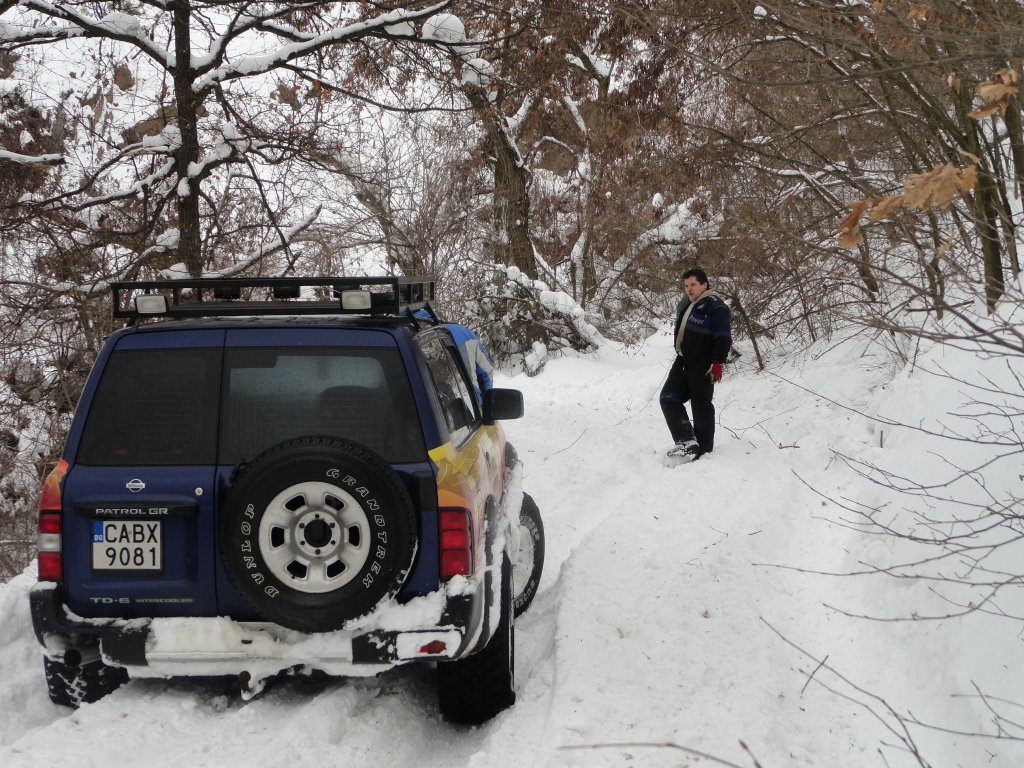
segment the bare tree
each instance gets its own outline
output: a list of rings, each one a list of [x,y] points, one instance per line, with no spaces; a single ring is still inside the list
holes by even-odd
[[[314,249],[301,236],[321,211],[310,174],[320,166],[322,146],[346,147],[345,132],[361,120],[355,105],[400,92],[385,82],[371,92],[355,93],[352,76],[362,54],[399,48],[413,75],[423,22],[451,1],[394,3],[388,5],[313,3],[262,4],[174,2],[44,3],[0,4],[0,251],[0,311],[6,331],[0,345],[0,364],[7,378],[0,433],[11,435],[5,454],[4,514],[27,521],[39,481],[60,442],[85,377],[102,340],[111,328],[105,288],[110,279],[233,273],[245,269],[284,274]]]
[[[665,279],[665,268],[691,252],[701,222],[695,180],[697,174],[683,125],[674,116],[688,90],[686,60],[659,43],[668,29],[679,39],[699,35],[706,17],[695,9],[675,19],[665,16],[653,31],[635,23],[632,4],[597,2],[526,3],[515,1],[479,6],[449,38],[452,67],[481,130],[481,150],[492,172],[494,230],[484,256],[493,263],[493,284],[481,291],[483,323],[501,326],[492,342],[512,356],[568,344],[584,350],[593,345],[593,324],[612,335],[623,335],[623,326],[649,328],[649,312],[667,288],[677,292],[679,282]],[[544,292],[564,294],[565,300],[541,302]]]
[[[55,5],[31,1],[20,4],[0,30],[0,53],[19,51],[19,68],[36,59],[36,101],[50,93],[54,109],[71,106],[69,98],[78,96],[78,112],[76,173],[66,173],[50,193],[21,203],[29,215],[55,218],[72,231],[93,239],[94,249],[108,239],[133,255],[129,273],[171,252],[193,276],[201,274],[234,240],[260,242],[262,250],[288,247],[288,230],[311,213],[309,206],[298,206],[272,181],[276,168],[299,156],[318,127],[317,118],[327,107],[323,94],[344,88],[345,60],[338,48],[356,46],[371,38],[402,44],[418,40],[415,24],[444,8],[451,1],[398,3],[392,10],[354,9],[347,4],[318,3],[208,6],[191,2],[110,4],[74,3]],[[232,198],[249,195],[260,220],[234,221]],[[86,81],[85,90],[66,87],[69,79]],[[41,74],[53,72],[50,83]],[[44,54],[49,66],[40,68]]]
[[[1023,14],[1017,3],[809,2],[729,3],[706,8],[708,34],[695,46],[685,38],[663,37],[664,43],[691,64],[693,97],[679,118],[718,166],[704,177],[707,205],[722,225],[705,249],[714,272],[731,278],[752,329],[786,329],[815,337],[828,335],[836,317],[891,327],[919,325],[907,310],[940,318],[965,300],[965,289],[981,289],[991,310],[1006,287],[1005,276],[1019,273],[1015,238],[1021,144],[1016,62]],[[639,24],[651,29],[688,11],[683,3],[623,3]],[[861,229],[865,216],[879,223]]]

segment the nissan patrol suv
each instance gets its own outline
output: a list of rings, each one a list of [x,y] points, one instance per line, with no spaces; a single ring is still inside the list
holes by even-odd
[[[543,564],[543,528],[537,507],[521,488],[521,469],[497,422],[523,415],[522,396],[517,390],[490,388],[479,397],[454,337],[432,310],[434,280],[421,277],[317,277],[152,281],[112,284],[113,315],[127,324],[108,338],[86,384],[59,462],[46,481],[40,498],[38,580],[31,593],[32,616],[51,700],[69,707],[96,700],[132,677],[235,675],[248,698],[279,672],[316,670],[340,676],[368,676],[410,662],[436,663],[440,710],[451,721],[480,724],[514,703],[514,621],[534,597]]]

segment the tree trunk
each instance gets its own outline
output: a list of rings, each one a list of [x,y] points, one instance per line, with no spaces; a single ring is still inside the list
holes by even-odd
[[[510,134],[505,118],[490,102],[485,91],[477,86],[467,86],[465,91],[473,107],[483,122],[494,159],[494,220],[496,237],[494,258],[497,263],[516,267],[531,279],[538,278],[537,266],[529,231],[530,218],[529,175],[514,139]]]
[[[1022,123],[1019,98],[1014,95],[1008,102],[1004,117],[1011,150],[1011,158],[1013,173],[1012,183],[1007,178],[1004,188],[1008,191],[1016,187],[1018,196],[1024,185],[1024,127]],[[1011,273],[1015,277],[1019,276],[1021,269],[1016,242],[1016,227],[1012,215],[1008,215],[1004,204],[1003,225],[1006,233],[1006,241],[1008,245]]]
[[[756,332],[753,324],[743,306],[738,292],[733,292],[729,295],[730,303],[743,322],[744,326],[753,348],[757,362],[759,371],[765,370],[765,363],[758,345]]]
[[[1018,188],[1024,187],[1024,129],[1022,123],[1019,98],[1015,96],[1009,99],[1005,115],[1005,119],[1011,150],[1015,181]]]
[[[993,200],[994,190],[994,181],[987,171],[979,169],[977,187],[975,193],[975,204],[977,211],[977,224],[981,238],[983,253],[986,301],[989,311],[993,311],[997,302],[1004,292],[1004,280],[1001,249],[1001,242],[997,225],[998,214]]]
[[[870,255],[868,247],[866,243],[862,243],[859,248],[860,257],[856,261],[856,267],[868,297],[868,301],[873,302],[877,300],[880,289],[878,281],[871,269],[870,262]]]
[[[942,273],[940,256],[942,244],[939,229],[939,223],[933,211],[928,211],[928,218],[931,226],[932,244],[932,254],[929,260],[925,255],[924,249],[918,245],[916,237],[910,236],[911,240],[918,249],[920,254],[929,288],[929,295],[932,301],[932,307],[940,321],[944,317],[945,303],[945,288],[944,277]]]
[[[499,263],[514,265],[531,278],[537,279],[537,270],[529,234],[530,206],[527,171],[518,150],[514,147],[500,118],[496,117],[491,120],[490,132],[494,142],[495,160],[495,222]]]
[[[171,5],[173,12],[175,59],[173,71],[177,123],[181,136],[181,145],[176,153],[178,188],[178,226],[179,232],[178,255],[192,277],[200,277],[203,269],[203,257],[201,244],[199,187],[198,180],[189,177],[189,166],[199,160],[199,148],[197,118],[197,107],[200,99],[193,91],[190,36],[190,8],[188,0],[178,0]]]
[[[1004,290],[1004,280],[1001,253],[1001,243],[998,228],[998,214],[994,200],[994,179],[982,156],[976,123],[969,115],[971,107],[971,90],[963,86],[958,104],[958,115],[963,133],[966,150],[981,160],[977,167],[977,180],[973,196],[975,226],[982,245],[986,302],[989,311],[993,311]]]

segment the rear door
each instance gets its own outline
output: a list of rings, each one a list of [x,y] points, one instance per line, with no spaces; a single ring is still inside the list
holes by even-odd
[[[427,454],[406,367],[393,336],[387,331],[298,325],[291,327],[242,328],[229,330],[225,340],[218,480],[218,498],[223,502],[229,491],[234,470],[241,462],[249,462],[271,447],[289,439],[316,435],[340,437],[362,444],[393,465],[424,465]],[[231,583],[218,558],[218,613],[241,619],[259,619]]]
[[[84,393],[79,414],[69,436],[67,459],[72,464],[63,486],[65,588],[70,609],[83,616],[208,616],[217,613],[214,589],[215,467],[224,331],[209,329],[147,330],[120,336],[107,356],[100,359]]]

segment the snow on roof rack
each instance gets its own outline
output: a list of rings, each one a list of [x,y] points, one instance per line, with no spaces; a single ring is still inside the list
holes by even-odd
[[[117,282],[110,285],[113,296],[113,318],[126,318],[133,322],[148,317],[171,317],[178,318],[224,316],[334,314],[403,314],[423,307],[434,298],[435,278],[423,276],[397,277],[379,277],[245,278],[210,278]]]

